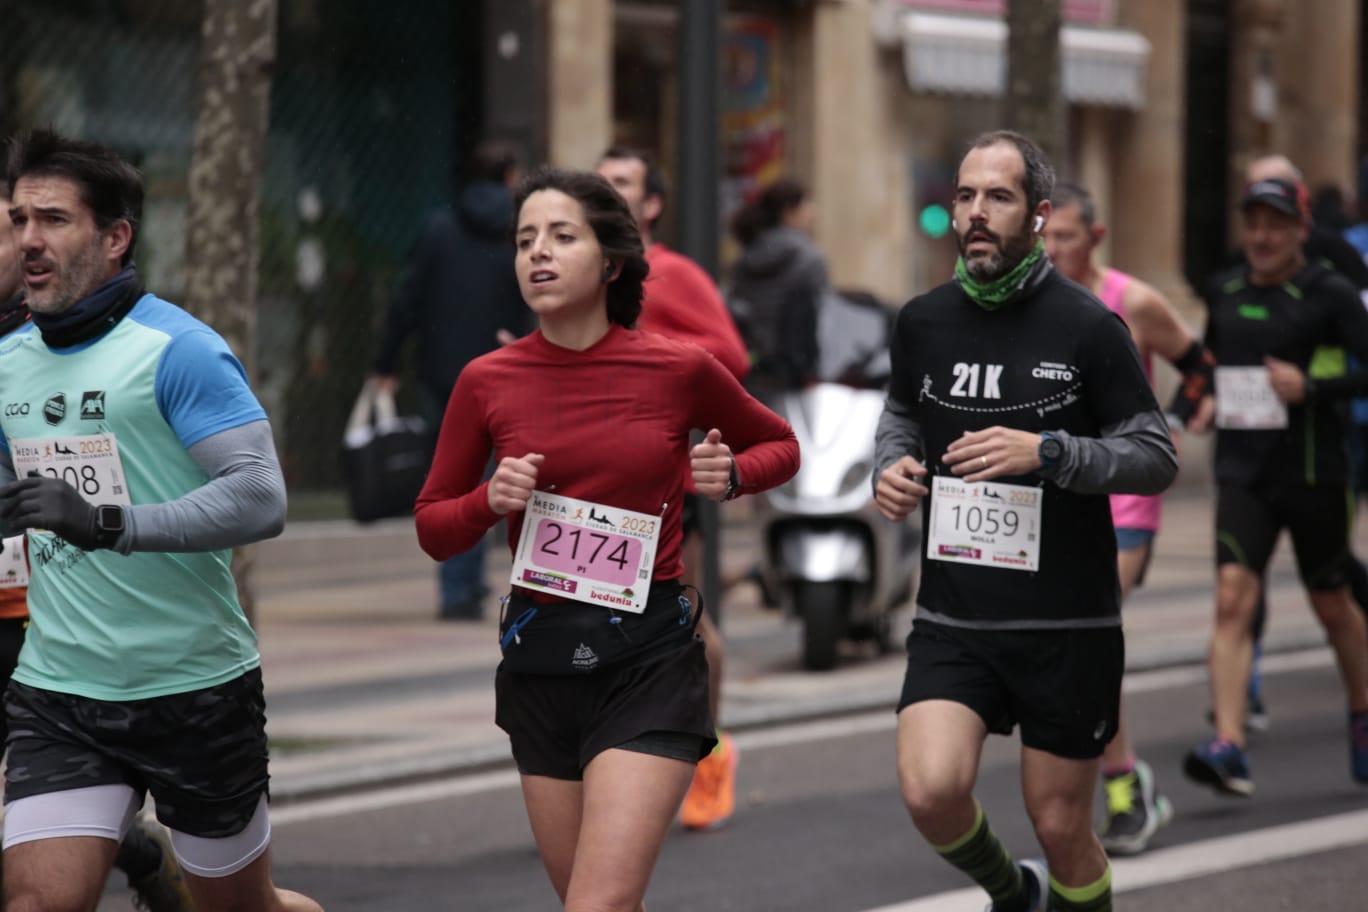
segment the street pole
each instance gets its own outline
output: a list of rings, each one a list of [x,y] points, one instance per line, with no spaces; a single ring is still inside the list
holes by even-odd
[[[680,201],[678,231],[680,251],[694,260],[716,280],[718,276],[720,148],[720,91],[721,0],[692,0],[679,4],[679,53],[680,67],[678,192],[674,196]],[[698,519],[703,542],[701,580],[705,606],[716,621],[721,591],[720,578],[719,516],[717,503],[700,498]]]
[[[1009,28],[1006,90],[1004,94],[1005,125],[1034,139],[1050,161],[1058,168],[1063,150],[1064,108],[1061,97],[1060,29],[1062,24],[1061,0],[1009,0],[1007,20]]]

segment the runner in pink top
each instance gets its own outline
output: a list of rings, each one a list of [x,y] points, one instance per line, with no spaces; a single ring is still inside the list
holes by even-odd
[[[1128,325],[1152,383],[1152,357],[1157,354],[1174,364],[1185,376],[1179,400],[1191,403],[1196,389],[1209,389],[1213,361],[1157,290],[1125,273],[1096,265],[1094,254],[1106,231],[1098,221],[1094,203],[1087,191],[1075,184],[1057,184],[1052,200],[1053,208],[1044,231],[1047,253],[1060,273],[1090,290]],[[1137,758],[1132,750],[1123,710],[1117,735],[1107,746],[1101,764],[1107,799],[1106,820],[1100,835],[1104,847],[1114,856],[1144,852],[1155,832],[1170,819],[1172,811],[1168,800],[1158,793],[1150,766]],[[1118,546],[1118,570],[1123,601],[1143,579],[1160,522],[1161,500],[1159,496],[1111,495],[1111,505]]]
[[[1141,345],[1141,337],[1127,312],[1126,291],[1131,288],[1133,300],[1139,294],[1154,294],[1154,299],[1167,309],[1154,290],[1136,281],[1132,276],[1115,269],[1093,267],[1092,272],[1100,272],[1100,286],[1090,286],[1099,299],[1111,310],[1126,321],[1141,353],[1142,365],[1147,375],[1153,383],[1152,350]],[[1119,530],[1140,530],[1156,534],[1160,527],[1162,495],[1112,494],[1110,498],[1114,526]],[[1056,267],[1062,269],[1056,260]],[[1127,550],[1119,543],[1119,548]]]

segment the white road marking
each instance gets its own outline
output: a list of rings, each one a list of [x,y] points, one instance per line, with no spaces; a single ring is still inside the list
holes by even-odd
[[[271,809],[272,825],[283,825],[349,815],[355,813],[422,803],[519,787],[519,777],[514,770],[500,770],[455,778],[293,803]],[[886,709],[736,733],[734,737],[741,749],[764,749],[892,730],[896,727],[896,714]],[[1188,685],[1206,680],[1206,668],[1198,666],[1134,673],[1126,678],[1126,691],[1143,692]],[[1267,656],[1261,661],[1264,675],[1325,666],[1332,661],[1327,647],[1299,652]]]
[[[364,812],[425,803],[457,797],[519,787],[519,774],[514,770],[502,770],[427,783],[422,783],[291,804],[269,810],[272,827],[349,815]]]
[[[1123,690],[1127,693],[1142,693],[1208,682],[1208,672],[1204,663],[1128,674],[1124,679]],[[1330,666],[1333,660],[1331,652],[1327,646],[1263,656],[1259,663],[1261,674],[1268,675]]]
[[[1328,851],[1368,843],[1368,810],[1347,813],[1195,842],[1154,851],[1137,858],[1113,860],[1113,893],[1121,893]],[[988,897],[980,888],[970,888],[946,892],[905,902],[879,907],[865,912],[982,912]]]

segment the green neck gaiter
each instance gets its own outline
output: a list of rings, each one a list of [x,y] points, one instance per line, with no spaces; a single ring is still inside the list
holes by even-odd
[[[1036,245],[1027,256],[1005,275],[986,283],[981,283],[971,277],[962,256],[957,259],[955,270],[955,279],[966,294],[985,310],[994,311],[1009,303],[1023,286],[1028,275],[1044,253],[1044,238],[1038,238]]]

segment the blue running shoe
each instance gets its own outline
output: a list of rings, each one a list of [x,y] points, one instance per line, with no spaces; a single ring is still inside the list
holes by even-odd
[[[1184,773],[1192,780],[1198,783],[1211,786],[1219,793],[1242,797],[1252,797],[1254,787],[1244,752],[1236,745],[1228,741],[1217,739],[1189,751],[1184,762]]]
[[[1352,776],[1355,781],[1362,784],[1368,784],[1368,711],[1349,714],[1351,765]]]

